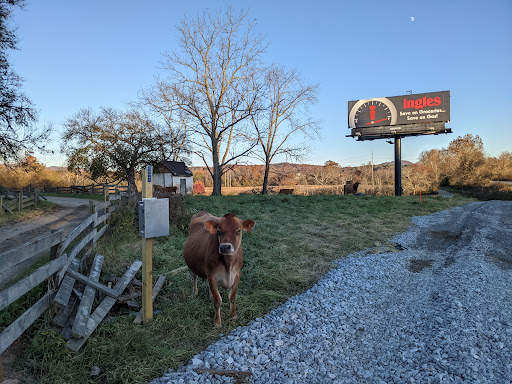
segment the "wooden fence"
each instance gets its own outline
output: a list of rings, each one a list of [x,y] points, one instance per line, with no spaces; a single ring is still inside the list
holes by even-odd
[[[111,211],[116,208],[108,201],[91,204],[91,214],[65,237],[62,230],[45,235],[6,252],[0,255],[0,262],[3,268],[9,269],[29,259],[50,252],[50,261],[22,279],[0,292],[0,309],[1,311],[46,280],[48,281],[48,288],[45,294],[30,308],[0,333],[0,374],[1,372],[1,354],[48,308],[64,278],[68,272],[68,268],[73,262],[79,253],[84,251],[88,245],[94,245],[105,232],[109,226],[108,221]]]
[[[50,188],[48,187],[44,189],[44,192],[51,193],[70,193],[87,194],[104,193],[104,189],[105,187],[109,189],[109,193],[113,194],[114,193],[125,192],[129,191],[127,186],[122,186],[105,184],[101,184],[97,185],[91,184],[92,185],[80,186],[56,187]]]
[[[37,208],[39,201],[42,199],[47,200],[39,194],[39,190],[37,189],[31,192],[27,192],[22,190],[10,191],[6,192],[5,195],[0,195],[0,215],[4,214],[4,212],[11,213],[16,210],[19,212],[23,209],[31,206],[35,206]]]

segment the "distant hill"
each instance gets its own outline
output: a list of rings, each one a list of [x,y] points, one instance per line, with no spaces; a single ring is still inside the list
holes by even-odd
[[[323,168],[323,165],[300,164],[284,162],[282,163],[271,164],[271,169],[273,172],[284,173],[292,173],[296,174],[300,173],[307,174],[311,173]],[[262,172],[264,171],[264,165],[235,165],[234,169],[252,168]],[[394,161],[380,163],[374,165],[375,169],[379,169],[394,168]],[[345,171],[349,171],[368,165],[364,164],[366,165],[341,167]],[[205,166],[194,167],[188,167],[193,171],[203,171],[208,172]],[[409,166],[415,163],[406,160],[402,160],[402,166]]]
[[[391,162],[386,162],[378,164],[375,164],[375,168],[377,169],[384,168],[382,169],[390,168],[394,168],[394,161],[389,161]],[[402,167],[410,166],[414,164],[415,163],[406,160],[402,160]]]
[[[67,171],[67,167],[51,166],[50,166],[46,168],[47,170],[54,171]]]

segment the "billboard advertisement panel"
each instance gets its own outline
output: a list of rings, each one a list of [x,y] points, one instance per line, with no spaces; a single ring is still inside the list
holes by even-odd
[[[450,122],[450,91],[437,92],[417,94],[411,94],[399,96],[365,99],[348,102],[348,126],[350,129],[359,128],[370,128],[386,126],[403,125],[407,125],[419,123],[442,122]]]

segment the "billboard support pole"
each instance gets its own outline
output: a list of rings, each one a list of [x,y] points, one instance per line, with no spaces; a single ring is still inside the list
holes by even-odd
[[[396,134],[394,142],[395,146],[395,158],[394,162],[395,172],[395,196],[400,196],[402,195],[401,172],[401,136]]]

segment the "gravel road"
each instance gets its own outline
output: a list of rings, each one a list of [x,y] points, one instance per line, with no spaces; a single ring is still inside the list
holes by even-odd
[[[357,253],[343,259],[309,291],[293,297],[262,319],[257,319],[246,327],[239,327],[191,359],[188,364],[168,373],[152,384],[233,382],[232,378],[196,373],[198,369],[240,370],[253,373],[247,382],[262,383],[512,383],[512,202],[490,201],[473,203],[427,216],[413,218],[413,225],[409,231],[395,237],[389,246]]]
[[[52,197],[47,197],[47,200],[57,204],[52,211],[28,220],[13,224],[0,227],[0,254],[27,242],[32,239],[42,236],[55,230],[64,230],[65,234],[80,224],[89,213],[88,207],[89,203],[87,199]],[[14,278],[34,261],[30,259],[25,262],[7,270],[0,269],[0,289],[9,281]]]

